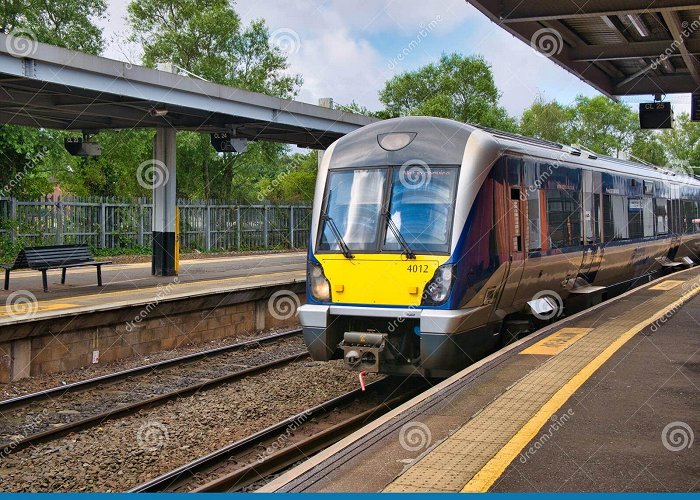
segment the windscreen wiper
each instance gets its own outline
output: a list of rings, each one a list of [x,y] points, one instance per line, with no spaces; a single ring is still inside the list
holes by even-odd
[[[324,211],[321,215],[323,220],[327,223],[337,242],[341,250],[343,255],[348,259],[354,258],[348,246],[344,240],[337,227],[333,219]]]
[[[416,258],[415,254],[412,250],[396,225],[393,220],[391,214],[389,210],[385,210],[384,215],[387,221],[387,225],[392,232],[396,239],[402,247],[407,258],[412,260]]]

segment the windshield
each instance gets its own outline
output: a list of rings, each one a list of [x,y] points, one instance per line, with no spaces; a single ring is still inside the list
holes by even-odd
[[[340,252],[342,246],[331,230],[334,223],[350,251],[361,252],[401,252],[405,251],[392,231],[388,230],[387,211],[401,236],[412,252],[433,253],[448,253],[451,234],[451,225],[457,181],[458,169],[454,167],[436,167],[420,166],[423,171],[420,177],[416,177],[411,169],[397,167],[330,171],[324,203],[324,213],[330,220],[322,220],[318,251]]]
[[[325,206],[325,213],[336,226],[345,243],[351,251],[368,251],[375,250],[378,245],[379,237],[379,229],[387,174],[386,169],[365,169],[363,170],[353,170],[333,171],[329,174],[329,178]],[[325,221],[322,228],[319,250],[324,251],[340,251],[340,243],[333,235],[330,221]]]
[[[400,169],[394,169],[390,207],[391,218],[413,252],[444,253],[449,251],[451,220],[458,172],[456,168],[440,167],[433,167],[417,182]],[[390,251],[401,251],[401,246],[392,232],[387,232],[383,249]]]

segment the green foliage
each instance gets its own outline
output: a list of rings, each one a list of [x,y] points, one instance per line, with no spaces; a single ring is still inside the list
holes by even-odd
[[[105,16],[106,2],[102,0],[5,0],[0,3],[0,32],[9,33],[38,41],[98,55],[103,47],[102,30],[95,25],[93,19]],[[63,136],[61,132],[10,125],[0,125],[0,187],[3,195],[25,198],[32,198],[47,194],[53,190],[53,183],[64,173],[69,172],[74,159],[70,158],[63,148]]]
[[[550,102],[546,102],[539,96],[531,106],[524,111],[520,123],[520,133],[523,135],[565,144],[570,144],[572,132],[571,127],[574,116],[574,112],[573,108],[562,105],[554,101]]]
[[[169,61],[210,81],[284,98],[291,98],[296,95],[302,82],[300,75],[289,75],[286,71],[288,67],[285,55],[278,47],[271,43],[269,30],[260,19],[243,28],[238,15],[226,0],[132,0],[128,8],[128,18],[132,31],[132,40],[142,42],[144,53],[144,64],[154,67],[157,62]],[[209,135],[182,131],[178,136],[178,196],[194,198],[236,199],[243,202],[253,200],[257,197],[256,185],[264,177],[274,178],[282,167],[288,147],[280,144],[266,143],[250,143],[248,152],[241,154],[217,154],[210,145]]]
[[[661,133],[661,141],[670,158],[670,164],[684,168],[688,166],[694,169],[696,173],[700,173],[700,123],[690,121],[690,116],[686,113],[682,113],[676,119],[675,129],[665,130]]]
[[[132,31],[131,39],[142,44],[144,53],[143,60],[145,65],[152,67],[157,63],[169,61],[197,75],[214,82],[281,97],[291,98],[297,93],[302,81],[300,75],[289,75],[284,72],[288,67],[284,53],[269,41],[270,33],[262,20],[253,21],[249,26],[243,28],[239,17],[227,0],[132,0],[128,7],[128,18]]]
[[[56,179],[62,187],[64,191],[79,196],[113,196],[117,195],[126,197],[149,196],[150,190],[144,188],[138,183],[137,172],[139,165],[152,157],[152,142],[155,131],[147,129],[132,129],[130,130],[101,132],[94,138],[100,143],[102,150],[101,156],[93,158],[80,158],[68,157],[70,164],[64,169],[57,173]]]
[[[665,145],[662,141],[662,136],[655,131],[645,130],[636,130],[634,134],[634,139],[629,151],[633,159],[638,160],[655,165],[663,166],[668,164],[669,158],[667,154]]]
[[[26,37],[38,41],[93,54],[101,54],[104,44],[101,29],[94,24],[93,19],[104,17],[106,10],[106,0],[3,0],[0,4],[0,33],[21,33]]]
[[[385,110],[375,111],[371,111],[366,107],[360,104],[353,100],[350,104],[346,105],[335,103],[333,108],[343,112],[358,114],[362,115],[376,118],[381,119],[386,119],[391,118],[390,114]]]
[[[263,178],[257,183],[258,201],[268,200],[277,203],[293,203],[308,204],[312,203],[314,194],[318,162],[318,151],[311,151],[306,154],[295,154],[288,157],[285,168],[273,179]]]
[[[384,89],[380,92],[380,101],[385,105],[387,114],[391,116],[423,115],[441,117],[511,131],[516,129],[516,123],[499,104],[500,94],[495,84],[490,65],[480,56],[467,57],[457,54],[442,55],[438,64],[429,64],[417,70],[398,75],[387,82]]]
[[[624,151],[629,151],[634,139],[634,132],[639,129],[638,120],[632,109],[623,103],[613,101],[604,96],[598,96],[591,98],[583,96],[577,96],[574,107],[574,117],[572,127],[572,136],[573,140],[600,154],[616,156]]]
[[[555,101],[547,102],[539,98],[523,113],[520,125],[520,134],[566,144],[578,144],[599,154],[615,156],[625,153],[639,160],[658,165],[665,165],[668,160],[663,136],[653,131],[640,130],[637,113],[626,104],[601,96],[590,98],[579,95],[572,106],[564,106]]]

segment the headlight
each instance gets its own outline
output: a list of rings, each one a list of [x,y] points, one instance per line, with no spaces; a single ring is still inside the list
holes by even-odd
[[[321,301],[330,301],[331,297],[330,284],[324,274],[322,267],[319,264],[309,263],[309,282],[311,293],[314,299]]]
[[[438,268],[430,282],[427,283],[424,290],[422,298],[422,305],[441,305],[448,299],[453,281],[453,264],[446,264]]]

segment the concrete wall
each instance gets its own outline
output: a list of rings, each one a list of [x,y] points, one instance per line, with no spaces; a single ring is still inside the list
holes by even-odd
[[[158,314],[156,310],[152,311],[139,322],[133,322],[134,316],[130,320],[82,329],[66,330],[62,333],[38,335],[0,343],[0,383],[5,383],[27,377],[72,370],[91,365],[94,351],[99,351],[99,363],[106,363],[132,357],[139,357],[165,350],[173,349],[186,344],[202,344],[211,341],[272,328],[294,327],[299,323],[294,314],[286,319],[277,319],[270,314],[268,300],[262,299],[175,314],[171,312],[166,315]],[[305,295],[299,292],[299,302],[304,303]]]

